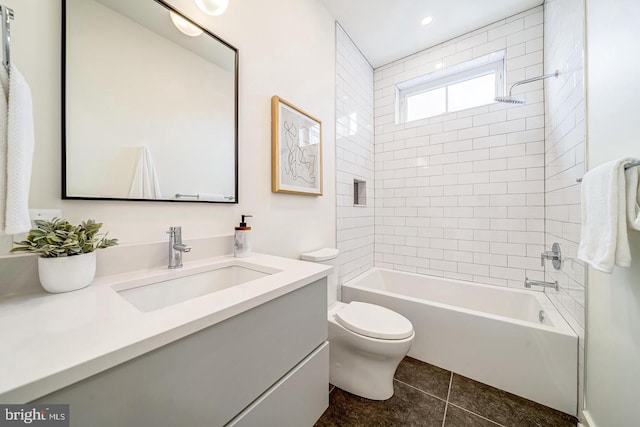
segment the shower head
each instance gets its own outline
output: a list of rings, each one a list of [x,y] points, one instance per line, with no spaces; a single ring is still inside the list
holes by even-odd
[[[500,103],[517,104],[524,104],[525,102],[526,101],[516,98],[514,98],[510,96],[505,96],[507,97],[497,97],[496,96],[495,101]]]
[[[514,87],[520,85],[540,80],[546,79],[552,77],[558,77],[560,71],[556,70],[552,73],[520,81],[515,83],[510,87],[508,96],[503,96],[494,98],[495,101],[500,103],[517,104],[524,104],[525,100],[520,99],[512,97],[511,93]]]

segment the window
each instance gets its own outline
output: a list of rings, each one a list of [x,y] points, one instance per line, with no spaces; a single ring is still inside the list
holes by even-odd
[[[447,69],[438,71],[419,78],[398,85],[399,116],[397,121],[402,123],[435,116],[449,112],[453,112],[476,107],[493,103],[496,96],[500,96],[504,90],[504,52],[499,52]]]

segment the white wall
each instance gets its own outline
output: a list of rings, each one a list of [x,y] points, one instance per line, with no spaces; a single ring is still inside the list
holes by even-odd
[[[616,268],[610,276],[590,268],[588,274],[587,308],[586,415],[591,427],[632,427],[638,425],[638,400],[640,389],[640,232],[630,231],[629,236],[633,261],[630,268]],[[586,7],[588,163],[589,169],[615,158],[630,156],[640,157],[640,121],[637,116],[640,109],[640,58],[637,54],[640,37],[640,3],[636,0],[587,0]]]
[[[239,49],[240,55],[239,104],[240,179],[239,183],[240,205],[225,205],[139,202],[60,201],[60,39],[61,11],[60,1],[6,0],[4,4],[15,9],[16,19],[12,23],[12,58],[30,83],[33,94],[36,143],[30,202],[31,208],[61,208],[65,217],[72,221],[92,217],[105,223],[105,228],[124,242],[163,241],[169,225],[183,225],[185,238],[230,234],[241,213],[253,214],[254,250],[289,257],[297,257],[300,252],[335,244],[335,108],[333,95],[335,84],[335,22],[317,0],[277,0],[266,2],[259,0],[231,1],[228,11],[220,17],[207,17],[189,0],[171,0],[172,4]],[[322,120],[324,141],[324,196],[318,197],[272,194],[270,190],[271,163],[270,100],[273,95],[278,95]],[[7,251],[9,239],[2,238],[2,252]]]
[[[373,69],[340,25],[336,24],[336,128],[337,216],[337,244],[340,251],[339,260],[339,284],[343,283],[372,267],[374,259],[374,151],[373,124]],[[366,182],[366,206],[354,206],[354,178]]]
[[[519,106],[497,103],[407,123],[395,124],[396,84],[505,49],[507,87],[517,81],[543,74],[543,10],[540,6],[453,39],[375,70],[376,228],[375,262],[377,266],[504,286],[523,287],[525,276],[542,281],[543,275],[539,259],[544,243],[544,111],[543,82],[537,82],[515,88],[513,93],[526,98],[527,103]]]
[[[579,396],[583,395],[585,308],[585,266],[576,256],[580,238],[580,184],[575,181],[584,175],[586,150],[585,146],[584,53],[584,0],[546,0],[544,7],[544,59],[545,73],[553,73],[556,69],[560,72],[559,76],[545,81],[545,248],[549,252],[554,242],[560,243],[564,261],[560,270],[555,270],[550,261],[546,262],[546,281],[558,280],[560,293],[546,292],[552,301],[579,336]],[[578,408],[583,408],[580,400]]]

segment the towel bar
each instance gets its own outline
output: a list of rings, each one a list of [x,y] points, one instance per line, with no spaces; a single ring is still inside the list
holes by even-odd
[[[200,194],[190,195],[188,194],[176,193],[175,196],[176,199],[185,198],[191,198],[200,199]],[[235,196],[223,196],[224,199],[227,200],[233,201],[235,198]]]
[[[625,165],[624,168],[626,170],[632,167],[635,167],[640,166],[640,161],[635,161]],[[577,182],[579,183],[582,182],[582,178],[577,178],[576,181]]]
[[[175,195],[176,199],[185,198],[194,198],[198,199],[200,198],[199,194],[192,195],[186,194],[176,193]]]
[[[14,11],[6,6],[0,4],[0,15],[2,19],[2,34],[3,56],[3,65],[9,74],[10,64],[10,20],[14,20]]]

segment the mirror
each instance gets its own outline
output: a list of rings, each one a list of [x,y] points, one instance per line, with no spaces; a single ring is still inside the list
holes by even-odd
[[[237,139],[238,53],[237,49],[200,27],[160,0],[63,0],[63,48],[62,52],[63,80],[63,156],[62,187],[63,199],[149,200],[238,203],[237,177]]]

